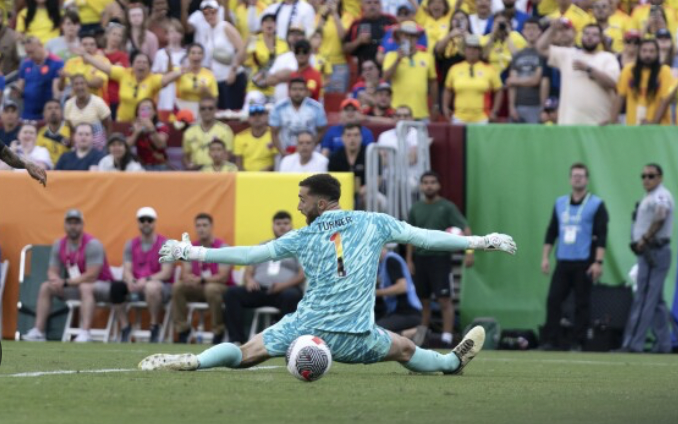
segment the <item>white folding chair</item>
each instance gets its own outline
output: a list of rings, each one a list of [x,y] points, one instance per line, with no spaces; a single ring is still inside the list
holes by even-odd
[[[80,332],[80,326],[79,322],[73,322],[76,310],[81,307],[81,300],[67,300],[66,305],[68,309],[68,313],[62,337],[63,342],[71,341],[71,336],[77,336]],[[110,340],[115,319],[115,314],[111,303],[107,302],[97,302],[95,307],[109,309],[109,315],[106,327],[102,329],[90,329],[90,334],[93,340],[108,343]]]
[[[259,320],[261,319],[265,329],[271,326],[272,317],[277,315],[281,313],[280,310],[274,307],[261,307],[255,309],[249,336],[249,339],[251,339],[257,334],[259,326]]]
[[[2,300],[9,267],[9,261],[5,259],[0,265],[0,339],[2,334]]]

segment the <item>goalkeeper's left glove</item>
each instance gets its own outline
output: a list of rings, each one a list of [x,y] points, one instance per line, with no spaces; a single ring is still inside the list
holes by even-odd
[[[177,261],[204,261],[206,252],[205,248],[201,246],[193,246],[190,240],[188,233],[183,233],[181,241],[173,240],[168,240],[164,243],[159,252],[161,256],[159,260],[160,263],[169,263]]]
[[[502,251],[513,255],[517,252],[517,247],[511,236],[497,233],[492,233],[483,237],[477,236],[471,236],[467,237],[469,241],[469,249],[492,251]]]

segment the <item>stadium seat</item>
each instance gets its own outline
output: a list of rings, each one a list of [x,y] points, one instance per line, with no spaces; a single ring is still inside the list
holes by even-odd
[[[251,339],[256,335],[258,331],[259,323],[260,318],[262,318],[264,329],[270,327],[271,323],[272,317],[281,314],[280,310],[274,307],[261,307],[255,309],[249,336],[249,339]]]
[[[0,263],[0,339],[2,334],[2,299],[6,282],[9,265],[9,261],[5,260],[4,262]]]
[[[190,342],[195,339],[197,344],[207,343],[211,343],[214,337],[214,333],[210,331],[205,331],[205,314],[209,309],[209,305],[204,302],[187,302],[188,310],[188,323],[191,329],[188,339],[188,343],[192,343]],[[196,312],[199,315],[198,326],[193,328],[193,317]]]
[[[19,301],[17,305],[18,312],[17,337],[27,333],[34,325],[37,300],[40,287],[47,278],[47,272],[49,264],[51,249],[52,245],[27,245],[21,250],[19,276]],[[61,340],[66,320],[68,309],[62,300],[55,298],[52,303],[52,307],[46,326],[46,340]]]
[[[107,322],[106,327],[97,329],[94,328],[90,329],[92,340],[107,343],[110,341],[113,329],[113,325],[115,320],[115,314],[111,304],[107,302],[96,302],[96,308],[105,308],[109,309],[109,316]],[[76,310],[80,308],[81,304],[81,300],[67,300],[66,304],[68,311],[66,322],[61,341],[66,342],[71,341],[71,336],[76,336],[80,333],[79,322],[73,322]]]

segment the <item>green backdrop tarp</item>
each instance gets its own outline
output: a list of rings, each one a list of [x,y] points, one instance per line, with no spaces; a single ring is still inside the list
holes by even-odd
[[[604,200],[610,216],[606,257],[601,282],[612,285],[623,284],[636,258],[629,249],[632,210],[644,194],[640,176],[644,164],[658,162],[664,168],[664,184],[678,199],[678,130],[674,127],[575,127],[504,125],[468,126],[467,131],[467,215],[474,234],[484,234],[497,231],[512,235],[519,246],[518,255],[514,257],[497,253],[477,254],[474,268],[465,269],[461,295],[462,324],[466,326],[474,317],[491,316],[497,318],[503,328],[536,328],[544,322],[546,297],[551,278],[540,272],[541,255],[545,233],[556,197],[569,193],[569,168],[572,163],[580,161],[588,165],[590,171],[589,190]],[[672,236],[673,264],[665,285],[665,299],[671,308],[675,283],[676,241]],[[551,257],[551,270],[556,265]]]

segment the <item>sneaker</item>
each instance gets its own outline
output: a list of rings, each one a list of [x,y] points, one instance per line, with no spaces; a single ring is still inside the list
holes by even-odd
[[[189,336],[190,336],[191,331],[190,329],[179,333],[178,334],[178,343],[187,344]]]
[[[22,335],[22,340],[31,342],[35,342],[46,341],[46,338],[44,334],[36,328],[31,328],[28,333],[23,336]]]
[[[152,325],[150,331],[151,331],[150,342],[151,343],[158,343],[159,341],[160,330],[160,326],[156,324],[157,325]]]
[[[138,368],[143,371],[163,370],[186,371],[192,371],[197,370],[199,363],[197,355],[188,353],[190,354],[180,354],[176,355],[172,354],[155,354],[147,357],[138,364]]]
[[[451,351],[460,359],[460,364],[458,368],[449,374],[460,374],[465,366],[479,353],[483,346],[485,338],[485,329],[481,326],[476,326],[470,330],[458,345]]]
[[[90,332],[87,330],[81,330],[74,340],[74,342],[80,343],[91,342],[92,340]]]
[[[424,343],[426,339],[426,337],[428,333],[428,327],[426,326],[420,325],[416,327],[416,332],[412,340],[415,345],[419,347],[421,347]]]
[[[125,343],[129,342],[130,340],[131,333],[132,329],[131,325],[128,325],[121,330],[121,335],[120,342]]]

